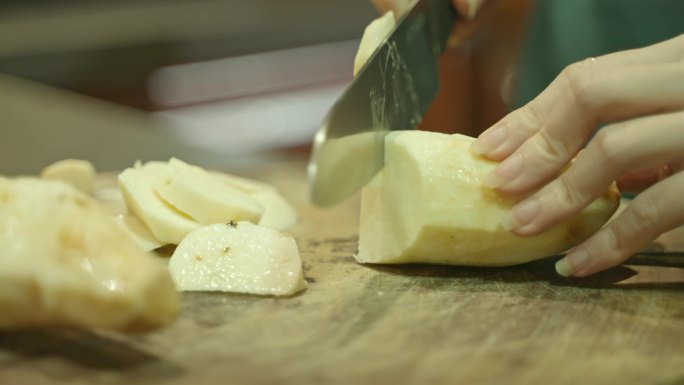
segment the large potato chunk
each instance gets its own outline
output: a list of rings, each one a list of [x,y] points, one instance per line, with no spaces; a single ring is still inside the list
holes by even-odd
[[[291,295],[305,288],[306,284],[303,278],[302,264],[296,243],[292,236],[247,222],[233,222],[228,224],[216,224],[205,226],[189,234],[177,247],[169,262],[169,269],[178,290],[185,291],[221,291],[267,295]]]
[[[180,300],[166,268],[152,256],[141,250],[91,198],[63,182],[39,180],[30,178],[10,179],[0,178],[0,289],[0,328],[55,326],[68,326],[136,332],[149,330],[168,324],[176,317],[180,309]]]
[[[561,252],[580,242],[599,229],[611,216],[619,204],[619,194],[613,188],[572,219],[536,236],[519,237],[501,227],[503,217],[517,201],[513,198],[500,196],[496,191],[482,186],[483,177],[495,168],[497,164],[471,154],[468,148],[474,139],[466,136],[419,131],[390,132],[385,141],[385,169],[362,192],[360,243],[357,260],[364,263],[425,263],[471,265],[510,265],[522,263]]]

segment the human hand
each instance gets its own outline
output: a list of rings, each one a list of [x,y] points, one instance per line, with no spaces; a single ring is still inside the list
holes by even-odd
[[[378,10],[383,14],[390,10],[393,11],[397,18],[401,16],[410,6],[414,0],[371,0]],[[472,19],[477,13],[481,6],[489,0],[453,0],[454,6],[460,14]]]
[[[525,106],[509,114],[482,134],[471,147],[472,152],[503,162],[487,177],[486,184],[504,193],[528,196],[512,209],[505,226],[522,237],[538,234],[578,212],[606,190],[614,180],[625,191],[642,191],[619,216],[587,240],[574,248],[555,265],[558,273],[565,276],[586,276],[619,264],[663,233],[684,223],[684,99],[684,34],[673,39],[641,49],[620,52],[570,65],[537,97]],[[603,128],[591,139],[596,127],[606,124]],[[568,162],[576,156],[575,162],[567,168]]]

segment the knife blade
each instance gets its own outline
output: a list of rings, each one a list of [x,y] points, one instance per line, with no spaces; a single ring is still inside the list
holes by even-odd
[[[371,180],[384,165],[384,137],[389,131],[415,129],[438,92],[439,82],[437,60],[445,48],[457,15],[451,0],[420,0],[401,19],[390,34],[376,50],[355,79],[332,108],[325,122],[314,138],[311,158],[308,169],[312,202],[319,206],[331,206],[349,197]]]

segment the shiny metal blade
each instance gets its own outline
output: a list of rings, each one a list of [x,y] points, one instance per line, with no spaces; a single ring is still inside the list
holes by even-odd
[[[456,12],[452,5],[452,0],[420,0],[400,21],[390,35],[375,52],[354,81],[332,108],[326,122],[316,135],[309,169],[312,202],[320,206],[330,206],[352,195],[368,182],[384,166],[384,136],[389,131],[413,129],[420,123],[424,114],[436,95],[439,87],[437,59],[445,47],[456,17]]]

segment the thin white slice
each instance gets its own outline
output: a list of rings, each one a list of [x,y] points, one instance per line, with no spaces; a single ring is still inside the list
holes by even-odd
[[[277,190],[275,187],[267,183],[226,173],[214,171],[211,171],[210,174],[214,176],[223,182],[240,190],[244,192],[249,194],[260,191],[265,190]]]
[[[394,13],[393,11],[387,11],[384,15],[372,21],[365,29],[361,39],[360,44],[355,57],[353,73],[355,77],[383,41],[385,40],[396,24]]]
[[[500,223],[518,200],[502,196],[494,190],[483,187],[482,180],[498,164],[472,154],[468,149],[474,139],[466,136],[420,131],[405,131],[388,133],[385,144],[385,166],[382,172],[363,189],[362,198],[358,261],[366,263],[427,263],[473,265],[509,265],[522,263],[561,252],[582,241],[596,231],[608,220],[619,205],[619,193],[613,187],[574,217],[541,234],[530,237],[520,237],[504,229]]]
[[[63,326],[136,332],[154,329],[170,323],[180,311],[180,299],[166,268],[159,259],[141,250],[91,198],[65,183],[31,178],[8,179],[0,178],[0,285],[0,328],[13,328]]]
[[[139,160],[135,162],[133,169],[139,170],[152,177],[166,177],[169,172],[168,162],[164,161],[150,161],[143,163]]]
[[[154,190],[165,200],[179,210],[202,224],[225,223],[232,221],[247,221],[258,223],[264,211],[263,205],[242,191],[219,181],[208,172],[200,167],[193,166],[174,158],[168,162],[168,174],[154,182]]]
[[[262,205],[264,212],[258,224],[262,226],[281,231],[288,229],[295,225],[298,221],[299,216],[297,211],[279,192],[274,186],[261,182],[228,174],[216,172],[210,173],[220,180],[248,194]]]
[[[144,224],[144,223],[134,216],[129,214],[119,214],[113,217],[115,221],[140,248],[146,251],[150,251],[165,245],[167,243],[162,242],[154,237],[154,236]]]
[[[302,264],[296,242],[291,236],[247,222],[238,222],[230,224],[216,224],[205,226],[189,234],[177,247],[169,262],[169,270],[178,290],[185,291],[217,291],[281,296],[292,295],[307,287],[303,277]]]
[[[255,192],[250,195],[264,207],[264,213],[258,223],[258,225],[281,231],[286,230],[297,224],[299,217],[297,210],[277,191],[268,189]]]
[[[166,243],[177,244],[189,233],[198,228],[200,224],[187,217],[160,198],[153,189],[152,185],[153,181],[149,176],[137,169],[130,168],[123,171],[119,176],[119,185],[129,210],[143,222],[156,239]]]
[[[92,163],[85,160],[71,159],[64,159],[51,164],[43,169],[40,174],[41,178],[51,180],[58,180],[63,181],[72,185],[79,190],[87,194],[92,194],[96,175],[96,170]]]

